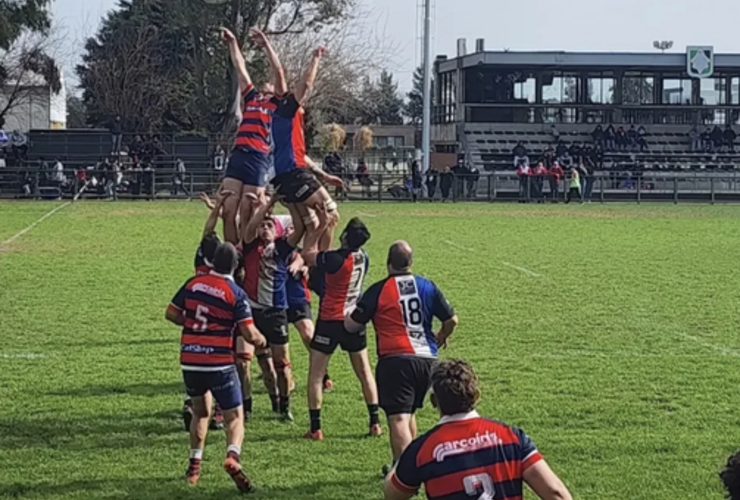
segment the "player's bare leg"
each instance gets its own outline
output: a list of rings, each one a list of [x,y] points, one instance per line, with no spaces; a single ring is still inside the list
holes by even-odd
[[[305,434],[305,438],[317,440],[323,440],[323,433],[321,429],[321,419],[320,415],[323,398],[323,380],[329,364],[330,356],[315,350],[311,349],[309,357],[309,364],[308,387],[307,386],[310,421],[310,430]]]
[[[388,416],[388,421],[390,433],[390,441],[394,463],[396,462],[402,453],[414,439],[414,431],[412,425],[412,420],[414,420],[414,416],[410,414],[397,414]]]
[[[227,455],[224,464],[224,469],[232,479],[239,490],[243,492],[251,492],[253,488],[250,480],[242,469],[240,462],[240,455],[244,437],[244,420],[243,407],[240,406],[223,412],[224,416],[227,445]]]
[[[277,383],[277,376],[272,357],[272,351],[268,348],[267,348],[256,352],[256,356],[262,373],[263,381],[266,390],[270,398],[273,412],[276,413],[279,411],[279,393]]]
[[[350,360],[354,371],[361,384],[364,398],[366,402],[369,416],[369,434],[373,437],[378,437],[382,435],[382,429],[379,423],[379,413],[377,387],[376,382],[371,369],[366,348],[362,350],[358,352],[349,354]]]
[[[244,409],[244,418],[247,422],[251,417],[253,409],[252,389],[251,364],[254,354],[254,346],[246,342],[241,336],[236,339],[236,366],[242,389],[242,397]]]
[[[201,464],[203,453],[211,416],[211,402],[210,392],[203,396],[192,398],[192,408],[193,416],[190,425],[190,454],[189,465],[184,478],[192,485],[197,484],[201,473]]]
[[[236,245],[239,241],[239,237],[237,225],[237,215],[239,208],[241,197],[237,196],[230,196],[225,201],[222,208],[222,212],[224,235],[224,240]],[[235,193],[241,193],[243,188],[243,184],[240,180],[232,178],[224,178],[221,186],[221,190],[228,191]]]
[[[273,355],[279,393],[279,409],[282,420],[291,422],[295,420],[290,410],[290,394],[292,378],[291,367],[289,352],[289,343],[281,346],[271,346]]]
[[[310,352],[310,343],[313,338],[315,328],[313,322],[309,319],[303,319],[294,323],[295,328],[298,332],[302,342],[308,351]]]

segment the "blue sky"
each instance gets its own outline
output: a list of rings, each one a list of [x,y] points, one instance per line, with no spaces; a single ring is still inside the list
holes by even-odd
[[[651,51],[653,40],[675,40],[675,51],[684,52],[686,45],[714,45],[717,52],[740,52],[740,38],[735,34],[737,21],[740,17],[740,2],[717,0],[702,3],[688,0],[534,0],[503,1],[494,0],[432,0],[435,4],[435,53],[454,55],[457,38],[467,37],[469,50],[473,47],[475,38],[485,38],[487,50],[499,50],[505,47],[514,50],[645,51]],[[371,10],[369,22],[377,25],[399,50],[391,68],[397,75],[405,91],[418,58],[417,35],[417,0],[358,0]],[[53,10],[56,21],[63,29],[73,54],[66,66],[69,73],[82,48],[83,39],[94,32],[104,14],[115,6],[117,0],[55,0]]]

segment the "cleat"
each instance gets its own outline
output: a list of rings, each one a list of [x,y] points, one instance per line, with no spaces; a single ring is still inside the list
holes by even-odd
[[[281,411],[280,418],[283,422],[287,422],[291,423],[295,421],[294,416],[293,416],[291,411],[290,410],[286,410],[282,412]]]
[[[370,437],[378,437],[382,436],[383,432],[382,428],[379,424],[375,424],[371,426],[370,427],[368,435]]]
[[[244,493],[251,493],[254,489],[251,481],[242,469],[241,465],[235,458],[229,457],[224,461],[224,469],[234,482],[238,490]]]
[[[319,429],[318,431],[312,432],[310,430],[305,434],[304,435],[304,439],[312,440],[317,441],[323,441],[324,439],[323,431]]]
[[[331,378],[327,375],[324,376],[323,383],[323,392],[327,393],[332,392],[334,388],[334,384]]]
[[[198,483],[201,473],[201,469],[200,465],[195,466],[191,464],[188,468],[185,474],[184,478],[190,485],[194,486]]]

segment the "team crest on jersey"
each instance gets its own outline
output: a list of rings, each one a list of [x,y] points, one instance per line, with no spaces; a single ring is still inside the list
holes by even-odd
[[[414,295],[417,293],[416,288],[416,283],[414,279],[408,279],[404,280],[399,280],[398,284],[399,290],[399,294],[403,296],[410,295]]]

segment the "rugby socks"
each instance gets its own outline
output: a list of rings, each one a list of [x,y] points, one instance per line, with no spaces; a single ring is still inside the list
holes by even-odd
[[[244,412],[247,413],[252,413],[253,409],[253,402],[252,397],[250,397],[243,400]]]
[[[272,411],[276,414],[279,410],[279,402],[280,398],[279,395],[275,394],[270,394],[269,396],[271,401],[272,407]]]
[[[188,471],[188,475],[196,475],[200,473],[202,459],[203,457],[203,449],[191,449],[190,452],[189,466]]]
[[[314,410],[310,408],[309,412],[310,416],[310,428],[311,434],[321,430],[321,410],[319,409]]]
[[[379,414],[379,406],[376,404],[368,404],[367,406],[369,417],[369,424],[371,427],[375,425],[380,425]]]
[[[236,445],[229,445],[227,448],[227,458],[232,458],[238,462],[240,461],[240,459],[241,447]]]
[[[280,396],[279,401],[279,407],[280,413],[285,413],[289,411],[290,409],[290,397],[291,396],[288,395],[284,396]]]

